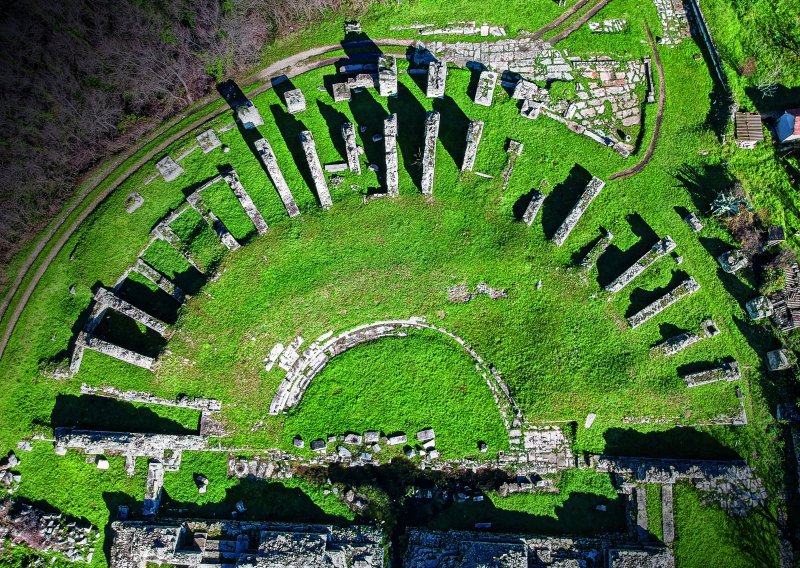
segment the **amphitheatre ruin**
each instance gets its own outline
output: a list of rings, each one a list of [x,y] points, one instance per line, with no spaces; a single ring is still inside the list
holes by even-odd
[[[215,94],[158,132],[115,177],[98,184],[90,206],[77,205],[53,236],[62,242],[22,303],[4,303],[1,371],[9,385],[0,409],[3,420],[0,477],[10,497],[0,505],[0,550],[34,549],[27,562],[131,568],[158,566],[248,567],[523,566],[645,567],[793,565],[788,516],[797,498],[796,478],[777,479],[800,464],[800,411],[772,386],[792,373],[794,357],[782,341],[795,326],[800,268],[786,269],[784,288],[763,294],[747,283],[748,261],[702,199],[678,182],[678,165],[700,164],[716,141],[698,132],[710,109],[718,56],[697,0],[580,0],[574,4],[539,0],[548,19],[526,30],[508,24],[501,8],[479,22],[457,13],[411,21],[400,6],[393,21],[339,17],[334,43],[300,43],[245,81],[221,81]]]

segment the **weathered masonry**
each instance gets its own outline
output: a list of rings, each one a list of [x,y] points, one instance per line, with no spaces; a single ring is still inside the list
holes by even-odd
[[[237,174],[233,169],[223,175],[226,182],[229,186],[259,234],[265,233],[268,229],[266,222],[242,184]]]
[[[425,124],[425,141],[423,157],[423,168],[421,184],[422,193],[430,196],[433,192],[437,141],[441,117],[438,111],[427,112]]]
[[[102,316],[107,309],[111,309],[120,313],[134,320],[161,335],[165,334],[167,330],[167,324],[125,301],[111,291],[101,287],[95,294],[94,299],[96,304],[92,314],[92,321],[103,317]],[[93,327],[97,327],[95,323]]]
[[[398,90],[397,83],[397,63],[395,57],[390,55],[383,55],[378,58],[378,91],[381,96],[391,96],[396,95]]]
[[[181,304],[185,301],[185,293],[175,284],[164,275],[140,258],[132,269],[136,272],[152,282],[163,291],[168,294]]]
[[[653,347],[652,351],[659,352],[668,356],[679,352],[704,339],[716,336],[720,333],[719,329],[711,319],[701,322],[700,329],[697,333],[691,332],[685,332],[667,339],[663,342]]]
[[[201,197],[200,192],[221,180],[221,176],[217,176],[185,198],[187,203],[201,216],[217,235],[221,242],[230,250],[235,250],[239,248],[239,244],[224,224],[205,204]]]
[[[510,178],[515,166],[516,161],[523,151],[524,149],[524,144],[518,141],[509,138],[507,148],[507,156],[506,163],[500,177],[503,179],[502,189],[505,190],[509,182]]]
[[[470,121],[466,139],[467,143],[465,149],[464,158],[461,169],[462,172],[473,170],[478,148],[482,135],[484,123],[481,121]]]
[[[491,106],[498,77],[497,73],[490,71],[483,71],[480,75],[475,95],[474,103],[483,106]]]
[[[428,98],[440,98],[444,96],[447,71],[447,66],[445,62],[441,61],[434,61],[430,63],[428,70],[426,96]]]
[[[341,131],[345,146],[347,162],[349,170],[360,175],[361,171],[360,159],[359,158],[360,154],[356,139],[355,126],[350,122],[344,122],[341,127]]]
[[[300,214],[299,209],[281,171],[272,148],[268,141],[264,137],[253,142],[260,159],[268,171],[269,176],[279,195],[290,217],[294,217]]]
[[[397,154],[397,115],[395,112],[384,119],[384,134],[385,156],[386,178],[387,193],[392,197],[399,196],[398,152]]]
[[[696,292],[700,289],[700,285],[690,276],[674,289],[641,310],[627,319],[630,326],[635,328],[644,323],[681,299]]]
[[[741,378],[741,374],[738,362],[733,361],[725,363],[718,367],[698,372],[685,375],[682,377],[686,383],[687,387],[694,387],[722,381],[730,382]]]
[[[563,244],[591,203],[605,186],[605,182],[594,176],[587,185],[583,193],[556,232],[553,237],[553,242],[558,246],[564,245]]]
[[[589,250],[584,258],[580,261],[580,265],[584,270],[588,272],[596,265],[597,261],[608,248],[613,240],[613,235],[610,231],[606,231]]]
[[[620,291],[629,284],[657,260],[673,251],[676,247],[675,242],[667,235],[652,246],[650,250],[646,253],[636,262],[607,286],[605,289],[610,293],[614,294]]]
[[[172,181],[181,175],[185,170],[169,156],[166,156],[156,163],[156,168],[166,182]]]
[[[545,199],[545,195],[538,191],[534,191],[530,201],[523,215],[522,220],[529,226],[531,226]]]
[[[316,190],[320,203],[323,209],[329,209],[332,205],[332,201],[329,190],[316,149],[314,138],[310,131],[304,131],[300,133],[300,138],[309,168]]]
[[[91,332],[79,332],[76,342],[70,364],[70,373],[73,375],[77,373],[81,364],[84,351],[86,349],[100,353],[145,369],[150,370],[155,362],[153,358],[130,350],[95,337]]]

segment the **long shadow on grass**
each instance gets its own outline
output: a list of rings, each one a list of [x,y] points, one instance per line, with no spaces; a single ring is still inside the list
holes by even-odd
[[[717,193],[730,187],[732,179],[724,166],[720,165],[710,165],[694,166],[683,163],[672,176],[689,192],[695,208],[702,214],[707,213],[713,200]]]
[[[561,183],[554,187],[543,204],[542,221],[543,230],[546,238],[551,239],[565,218],[568,213],[577,202],[593,176],[582,166],[575,164],[570,171],[566,179]]]
[[[707,371],[719,367],[724,364],[728,364],[734,361],[732,357],[725,357],[714,360],[697,361],[680,365],[676,369],[677,373],[680,377],[690,374]]]
[[[385,110],[368,89],[364,89],[361,93],[354,93],[349,103],[350,109],[356,123],[364,150],[364,154],[369,164],[377,165],[380,169],[378,177],[381,187],[385,188],[384,144],[383,140],[373,141],[373,136],[382,135],[385,115]],[[362,127],[365,131],[361,132]]]
[[[166,247],[166,251],[173,255],[175,260],[186,267],[179,272],[168,270],[157,262],[157,257],[152,257],[147,254],[147,250],[143,256],[145,262],[155,270],[171,281],[187,294],[192,295],[197,293],[206,282],[207,279],[205,275],[189,263],[176,251],[169,245],[162,241],[157,241],[150,246],[161,246]],[[199,224],[197,230],[199,235],[200,228]]]
[[[166,345],[166,339],[155,331],[148,328],[142,329],[136,321],[124,315],[109,309],[93,332],[98,338],[119,346],[150,357],[156,357]]]
[[[445,149],[451,157],[459,170],[463,162],[466,146],[466,138],[470,121],[468,117],[458,105],[451,97],[446,95],[443,99],[433,99],[433,109],[437,111],[441,114],[441,124],[445,126],[440,129],[439,137]]]
[[[388,104],[390,113],[398,113],[398,143],[402,156],[403,164],[414,185],[421,191],[421,179],[422,175],[421,160],[421,154],[424,141],[424,126],[426,111],[417,99],[405,85],[398,83],[398,93],[396,97],[389,97]]]
[[[724,445],[707,432],[691,428],[672,428],[668,430],[648,432],[641,432],[635,429],[619,428],[610,428],[604,432],[605,447],[602,454],[610,456],[623,456],[674,459],[735,460],[741,458],[734,450]]]
[[[50,417],[50,423],[53,428],[62,427],[106,431],[135,432],[181,435],[197,434],[199,430],[200,413],[195,411],[197,424],[195,428],[188,428],[176,421],[159,415],[149,408],[135,405],[129,402],[103,397],[87,395],[58,395]]]
[[[743,303],[751,299],[757,295],[757,287],[755,281],[755,276],[752,268],[746,267],[733,274],[728,273],[721,269],[717,260],[719,256],[735,247],[718,238],[700,237],[699,240],[701,244],[714,259],[717,264],[717,277],[726,289],[738,302]]]
[[[305,183],[318,202],[319,198],[305,155],[300,138],[300,133],[307,130],[304,124],[292,115],[286,112],[284,108],[279,105],[272,104],[270,108],[273,118],[281,133],[281,135]]]
[[[225,497],[222,501],[204,504],[176,501],[165,491],[160,509],[160,515],[169,517],[172,512],[175,516],[211,519],[230,519],[236,510],[236,503],[242,500],[247,510],[236,515],[236,520],[283,521],[302,523],[323,523],[346,524],[348,520],[340,516],[328,514],[312,501],[312,499],[299,488],[290,488],[280,483],[257,480],[248,478],[227,489]]]
[[[606,286],[646,253],[658,240],[658,236],[639,214],[630,214],[625,217],[631,228],[632,233],[638,237],[638,242],[628,249],[623,251],[612,243],[603,255],[603,261],[598,263],[598,284],[602,287]]]
[[[111,564],[111,549],[113,542],[114,532],[112,528],[111,522],[119,518],[119,510],[120,506],[127,506],[131,514],[128,518],[141,513],[141,502],[131,495],[121,492],[103,492],[102,497],[105,505],[109,513],[109,522],[104,525],[104,531],[103,552],[109,567]]]
[[[536,188],[533,188],[520,196],[515,202],[512,207],[512,214],[517,221],[522,221],[525,212],[530,202],[537,190]],[[462,162],[463,160],[463,152],[462,154]]]
[[[329,135],[336,150],[342,159],[346,161],[346,149],[341,128],[344,123],[349,121],[347,116],[332,106],[317,100],[317,105],[320,112],[328,127]]]
[[[689,277],[687,273],[681,270],[673,270],[669,283],[665,286],[657,288],[653,290],[645,290],[641,288],[637,288],[632,291],[630,298],[630,305],[626,312],[626,317],[630,317],[663,296],[668,292],[676,288],[678,285]]]
[[[173,324],[177,320],[178,312],[181,304],[170,295],[160,289],[153,290],[147,286],[130,278],[126,278],[117,289],[117,295],[126,301],[169,324]]]

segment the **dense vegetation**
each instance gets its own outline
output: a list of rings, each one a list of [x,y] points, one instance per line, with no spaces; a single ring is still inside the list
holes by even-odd
[[[269,138],[303,215],[291,221],[248,144],[250,135],[234,128],[220,135],[230,153],[191,154],[181,162],[186,172],[177,182],[143,184],[154,172],[152,161],[117,190],[75,234],[48,271],[20,321],[0,367],[5,382],[0,401],[0,450],[7,451],[20,439],[62,425],[105,427],[137,421],[144,431],[193,429],[193,415],[168,409],[146,414],[141,407],[106,407],[77,393],[82,381],[173,396],[179,393],[220,398],[229,435],[217,441],[226,446],[289,449],[295,433],[308,438],[371,428],[412,432],[434,425],[441,451],[449,457],[472,456],[479,435],[495,450],[503,448],[502,427],[488,389],[454,342],[424,333],[362,346],[337,358],[315,379],[298,408],[286,416],[266,417],[267,406],[284,374],[264,371],[263,360],[274,344],[301,335],[309,342],[325,333],[389,317],[423,316],[458,333],[501,372],[530,420],[577,420],[576,450],[676,457],[742,457],[754,466],[775,496],[783,489],[782,438],[770,413],[788,376],[764,378],[763,352],[781,344],[766,327],[750,322],[741,306],[759,287],[758,274],[747,270],[735,277],[721,272],[714,258],[735,244],[724,223],[709,218],[699,239],[680,219],[686,209],[705,214],[716,191],[730,186],[729,169],[776,176],[770,157],[761,150],[745,155],[719,143],[705,120],[712,109],[712,80],[689,40],[676,49],[662,48],[668,94],[662,137],[650,166],[637,176],[609,183],[562,249],[547,241],[574,201],[589,172],[604,179],[639,159],[642,151],[627,160],[552,121],[521,119],[515,102],[498,89],[493,108],[475,107],[469,98],[470,72],[450,68],[445,100],[425,100],[421,86],[404,73],[398,98],[386,100],[370,92],[356,94],[351,104],[333,104],[329,93],[318,91],[330,69],[314,71],[293,80],[307,98],[309,110],[295,117],[286,114],[280,94],[271,90],[253,99],[267,122],[259,133]],[[156,242],[143,255],[195,296],[181,309],[143,280],[125,283],[126,297],[176,324],[176,334],[166,346],[136,327],[110,322],[97,332],[129,346],[164,355],[154,375],[89,352],[78,375],[58,382],[42,371],[60,362],[84,320],[94,286],[113,283],[147,243],[150,227],[181,203],[188,187],[211,177],[227,162],[234,166],[271,229],[261,238],[223,184],[205,190],[203,198],[245,247],[229,255],[199,216],[190,211],[171,224],[201,268],[220,275],[207,283],[173,250]],[[589,532],[624,528],[624,508],[606,476],[576,470],[558,479],[559,495],[495,495],[419,518],[432,526],[468,527],[486,519],[506,530]],[[167,510],[184,509],[202,516],[226,516],[239,498],[246,498],[251,515],[324,521],[351,520],[353,514],[320,483],[297,479],[279,484],[240,483],[227,477],[226,455],[187,453],[182,470],[166,474]],[[124,476],[122,459],[112,459],[110,471],[97,471],[79,455],[55,456],[48,442],[35,442],[33,453],[22,453],[20,497],[40,501],[104,527],[121,503],[141,502],[144,485],[144,459],[133,478]],[[775,547],[774,498],[764,510],[735,521],[718,508],[706,506],[692,489],[676,489],[677,556],[681,566],[710,566],[734,557],[733,565],[770,565]],[[399,112],[401,195],[397,200],[364,200],[381,181],[369,170],[360,178],[346,173],[329,212],[320,212],[305,175],[296,135],[304,127],[314,132],[322,162],[342,160],[338,126],[346,119],[367,127],[359,136],[369,162],[383,165],[382,144],[371,141],[387,112]],[[632,23],[625,33],[598,36],[581,29],[562,44],[573,54],[605,52],[638,59],[647,53],[640,24],[660,25],[649,0],[614,0],[597,18],[625,17]],[[450,4],[423,2],[375,7],[362,21],[369,33],[385,33],[391,22],[445,21],[458,17],[497,21],[496,4],[468,2]],[[505,161],[504,143],[509,134],[526,145],[507,189],[494,180],[457,175],[468,118],[487,122],[476,169],[497,176]],[[600,289],[666,233],[675,238],[682,263],[663,258],[623,292],[610,299]],[[424,112],[433,107],[443,114],[433,200],[418,195],[419,157]],[[690,273],[703,289],[640,329],[630,330],[623,319]],[[724,333],[670,359],[650,357],[650,346],[711,316]],[[677,373],[700,368],[724,357],[734,357],[746,368],[744,381],[687,390]],[[554,2],[524,2],[504,14],[509,32],[535,28],[559,12]],[[448,286],[481,282],[509,290],[509,299],[492,301],[483,296],[458,306],[447,301]],[[598,270],[585,276],[573,267],[604,226],[616,235]],[[341,37],[341,18],[278,43],[281,53]],[[735,387],[741,388],[751,425],[739,428],[669,428],[676,423],[696,424],[740,409]],[[518,220],[534,187],[549,194],[543,211],[530,229]],[[143,194],[146,203],[131,216],[124,213],[125,197],[133,190]],[[765,190],[753,200],[783,222],[783,212]],[[209,493],[199,496],[191,478],[196,471],[210,478]],[[194,143],[194,132],[168,149],[174,157]],[[665,425],[625,423],[627,416],[665,419]],[[654,115],[647,106],[643,148],[650,137]],[[581,427],[588,412],[599,415],[590,430]],[[228,113],[210,124],[216,128],[233,122]]]

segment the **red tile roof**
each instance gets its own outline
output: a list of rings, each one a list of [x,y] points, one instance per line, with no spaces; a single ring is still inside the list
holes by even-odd
[[[793,135],[800,135],[800,107],[795,109],[788,109],[784,112],[794,117],[794,124]]]

